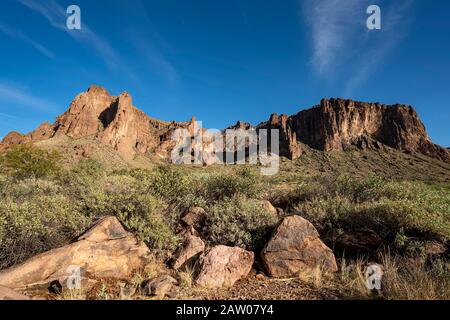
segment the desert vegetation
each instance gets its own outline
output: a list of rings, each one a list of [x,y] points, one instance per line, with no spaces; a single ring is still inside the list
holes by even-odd
[[[10,267],[38,254],[68,243],[85,231],[96,219],[107,216],[114,216],[153,251],[162,265],[167,264],[182,241],[179,231],[181,217],[189,208],[200,207],[207,211],[206,221],[198,231],[207,246],[224,245],[238,247],[258,253],[269,239],[280,218],[290,215],[299,215],[312,223],[338,258],[339,272],[332,278],[322,277],[321,273],[298,276],[306,285],[329,290],[341,298],[373,298],[373,293],[365,287],[364,268],[370,262],[376,262],[383,266],[385,274],[382,290],[375,297],[390,299],[448,299],[450,294],[450,272],[447,260],[450,235],[450,185],[444,183],[392,180],[369,174],[365,177],[326,174],[312,175],[283,170],[276,177],[260,177],[256,167],[241,167],[237,166],[200,168],[163,165],[150,169],[113,170],[93,160],[86,159],[69,168],[58,166],[58,154],[26,145],[16,147],[1,155],[0,166],[0,270]],[[181,286],[188,289],[193,285],[193,270],[188,268],[179,272]],[[98,298],[112,297],[103,285],[98,292]],[[275,214],[263,203],[268,200],[279,210]],[[370,243],[359,242],[356,234],[366,235]]]

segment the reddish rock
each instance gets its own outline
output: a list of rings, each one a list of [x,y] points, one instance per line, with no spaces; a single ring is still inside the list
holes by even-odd
[[[289,125],[296,134],[298,140],[314,148],[326,151],[335,150],[342,150],[351,145],[355,145],[360,147],[377,148],[380,143],[399,150],[420,153],[445,161],[450,162],[450,153],[443,148],[432,143],[417,113],[411,106],[403,105],[387,105],[376,103],[367,103],[341,99],[323,99],[319,106],[301,112],[289,118]]]
[[[67,280],[73,276],[76,267],[79,270],[83,280],[103,278],[128,279],[136,270],[144,267],[151,258],[151,254],[148,248],[137,240],[133,235],[127,232],[115,217],[108,217],[101,220],[75,242],[66,246],[43,253],[32,258],[19,265],[0,272],[0,285],[14,289],[47,289],[51,284],[58,283],[63,287],[67,284]]]
[[[404,105],[385,105],[377,103],[367,103],[341,99],[323,99],[319,105],[292,116],[272,114],[269,120],[254,127],[247,123],[239,121],[228,129],[238,129],[243,130],[256,129],[279,130],[280,142],[280,155],[292,159],[297,159],[302,153],[301,143],[322,151],[343,150],[352,146],[364,149],[378,149],[385,145],[402,151],[416,152],[445,161],[450,163],[450,151],[432,143],[418,115],[412,107]],[[165,122],[151,118],[133,106],[131,96],[127,93],[123,93],[118,96],[111,96],[103,87],[91,86],[87,91],[78,95],[65,113],[59,116],[54,124],[44,123],[34,131],[25,135],[15,132],[8,134],[0,144],[0,151],[21,143],[40,141],[60,136],[75,138],[91,137],[117,150],[121,157],[128,161],[134,159],[136,154],[145,154],[151,152],[163,159],[169,159],[176,143],[171,138],[176,129],[183,128],[193,136],[195,129],[195,118],[188,122]],[[204,164],[215,164],[216,157],[207,156],[213,147],[213,136],[209,136],[206,130],[202,128],[204,139],[202,147],[205,152],[201,159]]]
[[[0,286],[0,301],[6,300],[13,301],[20,301],[31,300],[31,298],[27,296],[17,292],[11,289],[6,287]]]
[[[302,152],[300,145],[299,145],[296,133],[292,128],[290,124],[290,118],[286,115],[272,114],[268,122],[259,125],[257,129],[265,129],[270,130],[274,129],[279,130],[279,134],[280,140],[279,144],[280,150],[280,155],[288,158],[292,160],[299,158],[301,156]]]
[[[372,252],[382,245],[383,240],[377,233],[372,230],[368,229],[358,229],[356,230],[344,230],[343,233],[335,237],[328,237],[326,240],[327,243],[332,243],[335,250],[341,251],[346,253],[351,254],[363,253]]]
[[[196,278],[196,284],[202,287],[209,288],[213,288],[232,287],[237,281],[246,277],[251,270],[254,260],[254,253],[235,247],[229,247],[220,245],[213,248],[207,253],[201,256],[199,263],[199,272]]]
[[[197,256],[205,250],[205,244],[202,239],[189,233],[187,233],[184,238],[184,240],[182,244],[175,254],[174,261],[172,265],[176,270],[181,268],[193,258]]]
[[[290,216],[283,219],[264,248],[261,254],[262,261],[268,274],[273,277],[293,277],[304,271],[312,270],[319,268],[325,272],[337,272],[337,266],[333,252],[320,240],[318,232],[311,223],[299,216]]]
[[[31,142],[31,140],[29,136],[13,131],[6,135],[2,141],[2,144],[7,145],[5,146],[22,144],[24,143]]]
[[[206,212],[203,208],[199,207],[196,207],[192,208],[185,214],[181,220],[186,226],[193,227],[197,230],[201,230],[203,227],[207,217],[207,213]]]
[[[261,200],[260,203],[266,211],[273,215],[276,219],[278,216],[278,212],[277,208],[276,208],[272,205],[270,201],[265,200]]]

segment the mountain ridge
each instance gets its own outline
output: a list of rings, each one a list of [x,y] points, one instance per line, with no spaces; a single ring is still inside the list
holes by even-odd
[[[280,130],[280,155],[292,159],[300,158],[303,152],[301,142],[315,149],[327,152],[332,151],[342,151],[353,146],[362,149],[379,149],[386,146],[405,152],[415,152],[450,163],[450,150],[432,143],[419,116],[412,106],[399,104],[389,105],[356,101],[347,99],[331,98],[321,100],[320,104],[290,116],[273,113],[268,120],[255,126],[241,121],[228,128]],[[39,142],[63,136],[73,139],[92,137],[115,150],[127,161],[139,154],[152,154],[162,159],[168,159],[175,142],[171,139],[174,131],[180,128],[187,129],[193,135],[195,120],[183,122],[168,122],[152,118],[133,105],[131,95],[125,92],[113,97],[104,87],[92,85],[88,90],[77,95],[65,113],[59,115],[54,123],[44,122],[35,130],[27,134],[22,134],[14,131],[9,133],[0,143],[0,151],[18,144]]]

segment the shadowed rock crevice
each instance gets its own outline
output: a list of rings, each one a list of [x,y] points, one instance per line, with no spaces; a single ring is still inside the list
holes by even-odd
[[[111,104],[109,108],[106,109],[100,114],[99,119],[102,123],[103,127],[103,129],[106,129],[114,119],[116,116],[118,109],[118,101],[116,100]]]

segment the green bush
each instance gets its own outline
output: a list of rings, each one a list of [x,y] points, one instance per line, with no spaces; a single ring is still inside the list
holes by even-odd
[[[88,227],[91,222],[90,219],[77,212],[71,199],[63,195],[53,194],[45,195],[40,192],[30,195],[17,197],[21,200],[9,197],[0,199],[0,269],[5,268],[20,262],[32,256],[65,244],[78,235]]]
[[[243,196],[249,198],[258,198],[261,194],[262,190],[262,186],[258,176],[250,170],[246,168],[242,168],[235,173],[227,174],[214,174],[208,177],[205,182],[203,188],[204,198],[214,201],[221,200],[225,198],[230,198],[238,196]]]
[[[162,198],[172,202],[177,200],[181,196],[189,192],[188,177],[182,173],[182,172],[179,168],[172,166],[159,166],[153,174],[151,178],[151,183],[150,192],[154,195]]]
[[[226,198],[211,206],[209,210],[205,228],[203,231],[204,236],[211,244],[219,244],[233,246],[237,246],[251,250],[259,250],[263,246],[278,220],[276,216],[269,212],[259,201],[242,198]]]
[[[116,213],[125,226],[138,236],[142,240],[148,244],[152,249],[162,256],[168,256],[177,248],[180,239],[176,236],[165,219],[163,214],[165,208],[164,203],[150,195],[143,195],[136,198],[120,208],[117,213]]]
[[[303,187],[303,193],[293,211],[312,221],[317,227],[325,232],[331,230],[365,228],[370,228],[376,231],[387,239],[394,241],[398,233],[411,234],[419,234],[445,241],[450,239],[450,192],[444,186],[430,185],[419,182],[403,182],[389,181],[374,177],[363,179],[357,179],[345,177],[340,177],[319,183],[311,181],[310,188]]]
[[[57,174],[60,170],[58,163],[60,156],[56,151],[48,151],[37,148],[30,144],[22,144],[24,145],[19,145],[7,151],[1,158],[2,168],[7,174],[17,179],[34,178],[38,178],[50,176]]]

